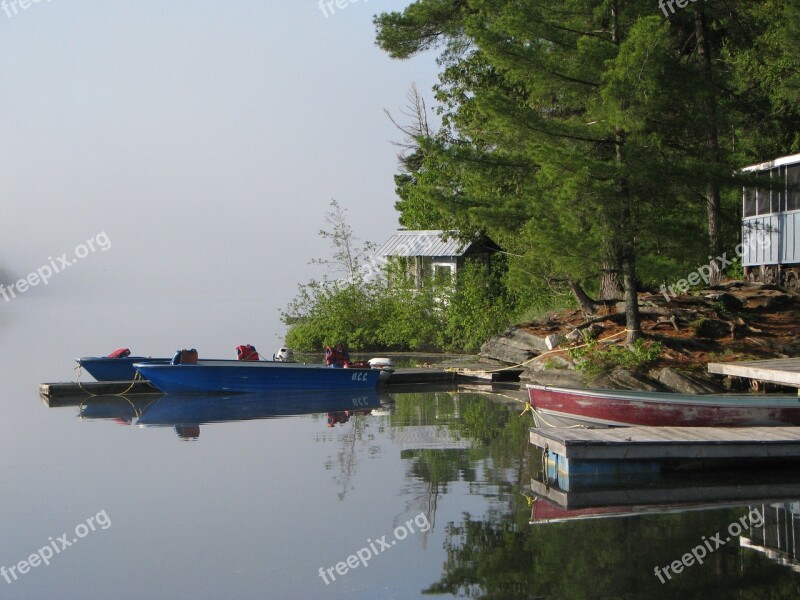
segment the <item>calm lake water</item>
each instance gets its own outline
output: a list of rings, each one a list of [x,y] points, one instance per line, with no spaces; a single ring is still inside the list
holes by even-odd
[[[174,307],[92,306],[90,300],[70,308],[33,300],[6,308],[0,316],[6,416],[0,423],[2,473],[0,535],[0,561],[11,582],[0,576],[0,598],[56,599],[227,598],[418,598],[422,596],[496,598],[797,598],[800,578],[788,555],[744,547],[738,535],[661,584],[653,569],[670,564],[750,513],[748,505],[589,519],[531,523],[532,514],[545,521],[560,515],[540,500],[531,503],[530,484],[542,463],[526,437],[533,420],[506,394],[487,394],[469,390],[345,396],[316,395],[311,399],[318,413],[294,416],[275,416],[292,398],[280,397],[277,408],[255,397],[233,405],[220,398],[137,399],[49,408],[38,399],[39,382],[73,379],[73,356],[105,353],[124,345],[138,353],[171,354],[177,346],[197,346],[202,355],[232,356],[237,343],[254,343],[267,355],[278,348],[261,348],[258,331],[246,333],[238,322],[218,315],[256,310],[256,303],[225,312],[212,302]],[[769,529],[765,545],[794,544],[791,512],[783,512],[779,526]],[[745,485],[753,473],[745,470],[740,477]]]

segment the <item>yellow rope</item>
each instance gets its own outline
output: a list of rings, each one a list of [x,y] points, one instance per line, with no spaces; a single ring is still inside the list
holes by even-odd
[[[121,392],[114,394],[104,394],[102,395],[123,396],[133,389],[133,388],[138,381],[145,381],[142,375],[137,371],[134,378],[127,389]],[[80,380],[80,377],[83,371],[80,363],[75,369],[77,372],[77,383],[80,390],[92,397],[96,397],[101,394],[95,394],[84,388]]]
[[[123,396],[131,390],[132,390],[136,383],[141,380],[143,381],[144,379],[138,371],[137,371],[134,378],[131,382],[130,386],[124,391],[116,394],[111,394],[114,396]]]
[[[555,425],[548,422],[544,418],[540,412],[532,408],[532,412],[535,416],[535,419],[541,420],[547,427],[557,427],[567,429],[579,428],[583,429],[584,428],[588,428],[587,426],[579,424],[568,426]],[[541,427],[539,424],[537,427]]]
[[[94,397],[98,395],[93,393],[83,388],[82,384],[80,380],[80,377],[82,373],[82,367],[79,363],[78,366],[74,368],[77,372],[77,382],[80,390],[88,395]]]

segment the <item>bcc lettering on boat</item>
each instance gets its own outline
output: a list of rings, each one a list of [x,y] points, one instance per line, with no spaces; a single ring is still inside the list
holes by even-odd
[[[354,373],[351,379],[353,381],[366,381],[367,379],[367,375],[366,371],[361,373]]]

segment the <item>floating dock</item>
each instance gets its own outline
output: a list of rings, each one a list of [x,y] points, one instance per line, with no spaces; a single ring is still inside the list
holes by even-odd
[[[733,428],[709,427],[623,427],[604,429],[537,428],[530,431],[530,442],[545,452],[545,477],[564,491],[572,491],[607,488],[627,484],[651,484],[659,481],[664,468],[679,465],[683,468],[700,468],[718,466],[721,462],[740,463],[746,462],[775,463],[800,460],[800,427],[755,427]]]
[[[739,377],[793,387],[800,388],[800,358],[786,358],[782,359],[775,359],[722,363],[708,363],[708,373]]]
[[[40,396],[49,407],[69,406],[74,404],[73,399],[83,397],[153,394],[159,395],[162,393],[147,381],[93,382],[74,382],[42,383],[39,387]]]
[[[708,459],[735,458],[800,458],[800,427],[749,427],[735,428],[713,427],[622,427],[602,429],[540,428],[531,430],[530,440],[533,444],[569,459],[594,460]]]

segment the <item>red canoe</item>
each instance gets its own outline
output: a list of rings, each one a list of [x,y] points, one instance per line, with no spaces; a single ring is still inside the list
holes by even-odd
[[[696,395],[656,392],[577,389],[532,385],[527,385],[531,406],[546,419],[548,415],[557,417],[564,421],[589,425],[624,426],[635,425],[656,426],[740,427],[753,426],[783,426],[800,425],[800,398],[796,395]]]

